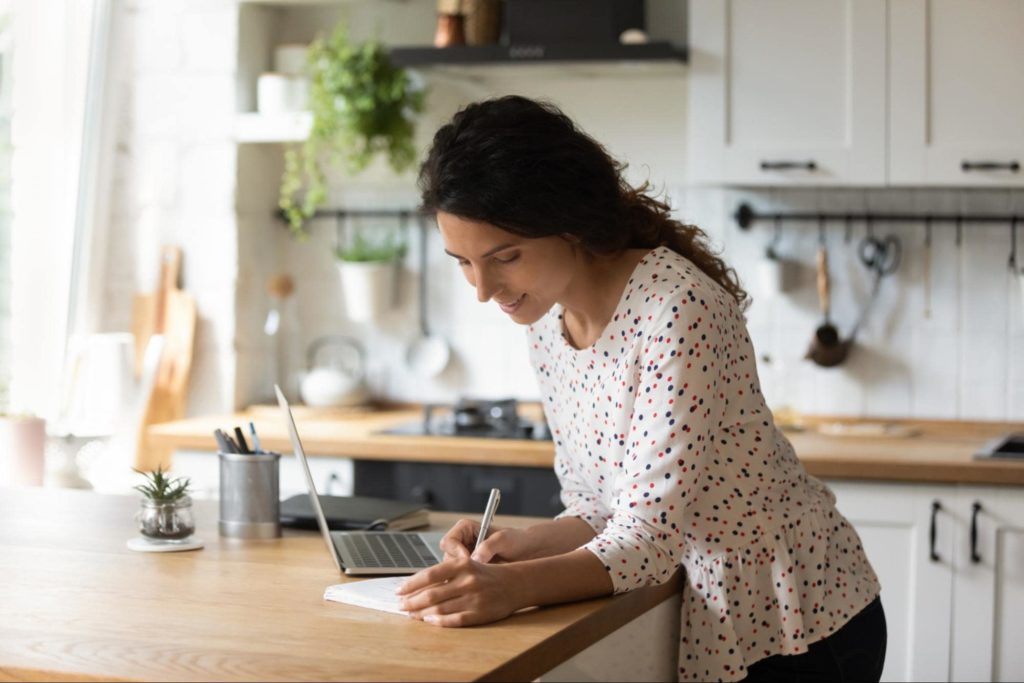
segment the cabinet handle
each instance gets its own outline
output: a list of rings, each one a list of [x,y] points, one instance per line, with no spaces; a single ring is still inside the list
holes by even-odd
[[[939,562],[941,558],[935,550],[937,535],[937,514],[943,508],[938,500],[934,500],[932,504],[930,524],[929,534],[930,548],[930,558],[932,562]]]
[[[1020,170],[1020,163],[1016,160],[1008,162],[980,161],[973,161],[963,160],[961,163],[961,170],[965,172],[980,171],[1008,170],[1015,173]]]
[[[815,161],[811,160],[807,161],[790,161],[786,160],[778,161],[772,161],[762,160],[760,163],[760,169],[765,171],[772,170],[778,171],[795,170],[800,170],[813,171],[817,169],[817,165]]]
[[[972,512],[970,532],[971,550],[970,560],[976,564],[983,560],[977,550],[977,542],[978,538],[977,521],[978,515],[982,508],[981,504],[975,500],[972,506]]]

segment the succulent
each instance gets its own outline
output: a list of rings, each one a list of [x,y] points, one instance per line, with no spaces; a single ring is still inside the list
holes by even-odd
[[[155,502],[165,503],[176,502],[187,495],[190,482],[188,478],[181,477],[173,479],[167,476],[162,467],[158,466],[157,470],[149,472],[135,471],[147,477],[147,483],[133,487],[140,492],[147,498]]]

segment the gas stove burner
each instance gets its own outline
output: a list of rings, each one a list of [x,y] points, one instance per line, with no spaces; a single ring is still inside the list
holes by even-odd
[[[551,440],[550,431],[543,420],[536,422],[519,416],[517,399],[504,399],[496,400],[461,398],[453,405],[442,405],[428,404],[424,406],[422,422],[403,425],[385,431],[385,433],[509,439]]]
[[[476,428],[490,425],[497,429],[502,429],[518,423],[517,404],[516,399],[489,400],[469,399],[459,399],[452,409],[452,414],[456,428]]]

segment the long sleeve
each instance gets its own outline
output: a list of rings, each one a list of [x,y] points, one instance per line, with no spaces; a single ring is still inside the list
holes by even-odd
[[[709,480],[704,474],[704,462],[715,457],[714,436],[721,427],[723,403],[719,385],[719,348],[725,316],[706,305],[689,320],[682,317],[679,306],[672,306],[654,325],[648,325],[632,375],[635,385],[627,439],[622,439],[621,468],[612,490],[612,515],[604,530],[586,546],[605,563],[617,592],[668,580],[679,566],[688,535],[715,534],[715,519],[694,518],[687,508],[695,490],[721,486],[722,482]]]

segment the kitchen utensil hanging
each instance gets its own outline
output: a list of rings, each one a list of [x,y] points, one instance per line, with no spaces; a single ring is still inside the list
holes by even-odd
[[[932,311],[931,305],[932,285],[932,227],[930,219],[925,219],[925,236],[923,261],[924,317],[930,320]]]
[[[849,348],[849,340],[843,340],[838,329],[831,321],[831,297],[827,245],[825,235],[824,220],[819,222],[819,244],[817,254],[817,285],[820,305],[823,315],[823,322],[817,327],[805,357],[822,367],[832,367],[843,362],[848,354]]]
[[[874,274],[874,279],[870,293],[851,331],[850,340],[852,342],[864,321],[879,292],[882,279],[896,272],[902,259],[902,245],[900,239],[894,235],[889,235],[883,238],[877,238],[872,235],[867,235],[858,246],[858,256],[861,262],[869,272]]]
[[[426,378],[434,377],[442,373],[449,363],[451,354],[449,344],[442,336],[431,334],[428,324],[428,292],[427,288],[428,252],[428,226],[422,216],[419,220],[420,240],[420,263],[418,305],[419,336],[411,342],[406,351],[405,359],[407,367],[416,375]]]

